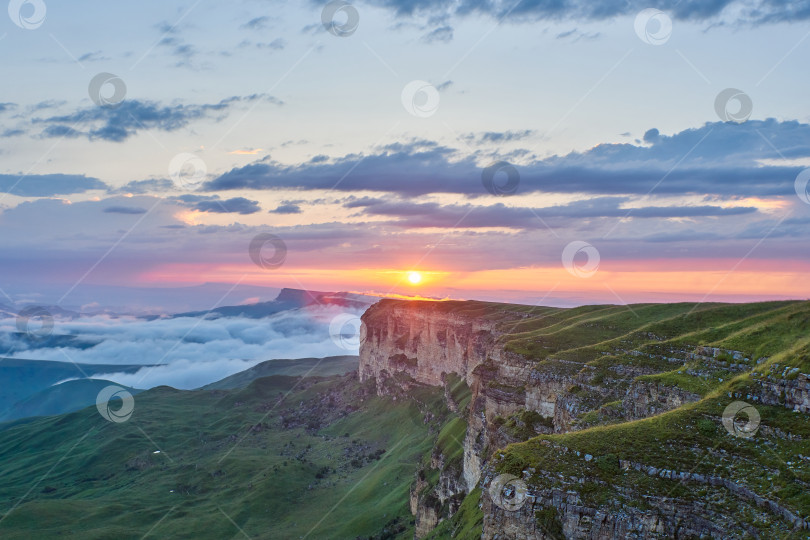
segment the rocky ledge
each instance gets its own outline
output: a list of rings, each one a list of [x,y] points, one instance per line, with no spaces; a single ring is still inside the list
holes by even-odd
[[[619,424],[681,409],[702,401],[706,395],[750,373],[751,385],[727,392],[730,398],[783,407],[803,414],[810,409],[808,377],[794,368],[774,369],[767,359],[730,348],[704,345],[699,338],[690,343],[669,330],[672,307],[659,308],[652,323],[635,312],[638,322],[616,306],[561,310],[472,302],[442,302],[382,300],[364,313],[365,339],[360,348],[360,380],[374,379],[379,395],[420,385],[446,386],[448,374],[464,379],[472,394],[463,412],[466,417],[461,463],[440,473],[438,485],[426,483],[424,470],[414,483],[411,495],[412,512],[417,516],[417,538],[427,535],[430,529],[457,509],[464,494],[488,484],[494,474],[493,455],[499,449],[543,435],[572,433],[595,426]],[[518,511],[505,511],[483,495],[484,538],[617,538],[683,535],[718,537],[732,525],[732,519],[705,501],[633,493],[633,487],[615,487],[643,505],[585,501],[565,484],[581,485],[588,478],[575,475],[556,485],[538,486],[530,495],[530,503]],[[764,511],[789,526],[805,527],[806,522],[797,512],[719,475],[707,480],[704,489],[720,498],[730,493],[758,515]],[[750,315],[723,308],[710,307],[730,321]],[[700,484],[701,475],[666,479]],[[557,470],[536,472],[537,477],[561,475]],[[625,461],[633,471],[642,470],[636,462]],[[749,525],[740,535],[751,534],[757,528]],[[765,426],[763,433],[780,433]],[[788,433],[787,439],[802,438]],[[448,407],[456,406],[448,396]]]

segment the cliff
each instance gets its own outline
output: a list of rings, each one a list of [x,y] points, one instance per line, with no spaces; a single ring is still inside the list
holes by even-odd
[[[733,400],[745,400],[764,410],[771,406],[800,414],[782,427],[763,426],[759,436],[774,435],[782,442],[804,440],[795,434],[808,428],[807,342],[790,341],[796,329],[810,330],[808,303],[767,303],[738,306],[706,305],[589,306],[570,310],[474,302],[429,302],[382,300],[363,315],[367,336],[360,349],[360,380],[375,379],[378,394],[421,386],[446,386],[449,374],[466,381],[470,394],[464,410],[466,429],[460,437],[460,470],[447,471],[439,467],[441,483],[428,485],[418,478],[412,490],[412,509],[417,518],[418,538],[455,512],[461,501],[445,504],[461,490],[468,494],[477,486],[488,487],[499,471],[508,470],[527,481],[527,503],[518,510],[503,510],[482,490],[483,538],[614,538],[682,535],[727,536],[742,515],[758,517],[739,531],[766,531],[774,527],[805,527],[803,502],[764,497],[755,479],[730,468],[726,459],[740,448],[730,449],[722,411]],[[611,448],[639,423],[652,416],[672,423],[689,422],[706,440],[692,441],[682,468],[673,473],[672,453],[683,451],[675,433],[660,434],[650,425],[648,443],[667,450],[647,464],[651,448],[629,444],[622,448]],[[588,456],[590,465],[574,474],[571,463],[557,458],[537,463],[538,445],[528,452],[524,445],[552,437],[572,437],[582,434],[570,448],[571,455]],[[707,477],[702,490],[725,502],[719,504],[684,496],[664,496],[672,482],[699,484]],[[617,464],[604,479],[591,471],[594,459]],[[607,428],[616,436],[598,451],[587,446],[603,439]],[[689,476],[705,464],[723,468],[723,475],[713,469]],[[750,338],[770,331],[767,347]],[[749,449],[744,461],[750,465],[765,456],[751,457]],[[716,438],[726,455],[710,449]],[[723,506],[733,499],[739,508],[732,511]],[[568,454],[570,446],[555,444],[555,448]],[[802,482],[793,470],[781,473]],[[798,451],[792,446],[776,452]]]
[[[435,386],[443,385],[442,375],[450,373],[457,374],[471,384],[473,369],[492,355],[500,358],[500,351],[496,344],[497,335],[496,322],[511,318],[507,313],[493,320],[483,317],[478,313],[471,314],[462,309],[464,303],[454,302],[405,302],[389,300],[383,300],[367,310],[363,316],[367,334],[361,348],[360,375],[361,381],[376,378],[379,389],[383,389],[383,382],[397,373],[405,373],[418,383]]]

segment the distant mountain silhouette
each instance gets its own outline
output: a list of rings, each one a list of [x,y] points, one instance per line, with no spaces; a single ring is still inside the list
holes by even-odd
[[[31,417],[59,415],[80,410],[95,404],[99,392],[104,388],[111,385],[120,386],[134,395],[144,391],[122,386],[114,382],[101,379],[82,379],[68,381],[50,387],[34,394],[16,403],[4,411],[0,411],[0,422],[6,422]]]
[[[64,362],[32,360],[0,358],[0,381],[10,381],[0,385],[0,417],[10,408],[16,404],[40,392],[47,390],[55,384],[66,379],[91,377],[96,374],[109,373],[135,373],[145,365],[121,365],[79,364]]]
[[[199,311],[174,314],[172,318],[183,317],[198,317],[214,315],[221,317],[233,317],[264,318],[285,311],[318,305],[329,306],[336,306],[355,309],[364,309],[376,302],[378,298],[358,294],[342,292],[329,292],[311,291],[288,288],[283,288],[276,299],[271,301],[235,306],[224,306],[205,311]]]

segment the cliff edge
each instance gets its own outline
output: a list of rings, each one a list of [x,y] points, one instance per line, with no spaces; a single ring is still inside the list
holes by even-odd
[[[810,447],[804,442],[810,435],[810,338],[810,302],[779,302],[748,304],[654,304],[561,309],[480,302],[445,302],[382,300],[364,313],[365,339],[360,348],[360,380],[375,380],[378,394],[388,394],[421,386],[449,386],[457,377],[470,391],[462,412],[467,421],[456,437],[459,466],[447,469],[442,462],[448,450],[434,455],[432,466],[437,471],[431,484],[429,470],[416,479],[410,503],[420,525],[417,537],[429,536],[431,528],[453,517],[462,505],[457,494],[480,494],[483,538],[636,538],[680,536],[715,537],[766,537],[775,531],[807,531],[810,502],[799,495],[810,481]],[[756,416],[756,431],[751,437],[736,428],[750,429]],[[512,503],[504,504],[502,488]]]

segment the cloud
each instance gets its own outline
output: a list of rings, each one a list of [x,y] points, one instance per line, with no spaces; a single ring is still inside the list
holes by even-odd
[[[85,62],[89,62],[106,61],[111,59],[103,55],[102,51],[95,51],[93,52],[89,52],[82,55],[78,59],[79,63]]]
[[[270,213],[283,214],[298,214],[303,213],[299,205],[287,202],[280,205],[274,209],[269,211]]]
[[[458,205],[443,205],[436,203],[390,202],[366,206],[362,213],[371,216],[385,216],[397,218],[396,225],[406,228],[508,228],[520,230],[529,229],[543,229],[549,226],[547,220],[554,220],[556,226],[571,225],[564,220],[579,220],[601,218],[623,218],[631,215],[635,218],[656,218],[660,219],[735,216],[755,213],[757,208],[737,206],[726,208],[714,205],[678,206],[648,206],[637,208],[621,207],[630,200],[624,197],[602,197],[561,205],[538,208],[512,207],[500,203],[488,206]],[[555,218],[565,218],[561,223]]]
[[[453,37],[453,28],[449,26],[443,26],[433,30],[422,36],[421,40],[424,42],[429,44],[438,42],[445,43],[452,41]]]
[[[243,40],[239,45],[240,48],[244,48],[251,47],[262,50],[277,51],[285,49],[286,45],[286,41],[281,38],[277,38],[269,42],[256,42],[249,40]]]
[[[461,138],[470,144],[477,144],[481,145],[491,143],[501,143],[518,141],[523,140],[535,134],[535,130],[528,129],[524,130],[499,132],[490,131],[479,133],[472,133],[466,134]]]
[[[652,189],[657,194],[708,194],[728,196],[784,196],[794,194],[794,180],[801,168],[794,165],[764,165],[762,161],[810,157],[810,124],[768,119],[740,124],[716,122],[670,135],[647,131],[647,144],[601,144],[583,152],[532,160],[530,151],[516,152],[527,156],[528,162],[516,165],[520,178],[518,193],[588,193],[598,195],[647,195]],[[416,140],[384,146],[371,154],[351,154],[337,158],[312,160],[297,166],[283,165],[268,158],[230,170],[206,184],[208,190],[254,189],[259,190],[289,189],[387,192],[409,197],[437,193],[456,193],[474,197],[486,195],[481,180],[483,168],[496,161],[491,154],[477,152],[473,155],[432,141]],[[515,139],[525,134],[517,131],[517,135],[481,135],[479,140]],[[343,177],[348,170],[352,172],[335,186],[335,178]]]
[[[4,138],[13,137],[19,136],[25,134],[25,131],[20,129],[6,129],[0,136]]]
[[[581,31],[577,28],[573,28],[573,29],[566,31],[558,33],[555,37],[556,39],[561,40],[569,38],[575,42],[582,40],[592,40],[597,38],[600,36],[600,32],[585,32]]]
[[[177,187],[175,183],[168,179],[150,179],[144,180],[131,181],[119,188],[109,190],[110,193],[127,193],[136,194],[157,193],[161,193],[173,190]]]
[[[104,209],[103,212],[108,213],[126,214],[135,215],[144,214],[148,211],[146,209],[138,207],[118,206],[111,206]]]
[[[194,46],[186,42],[182,39],[180,29],[176,24],[174,25],[164,21],[157,25],[157,29],[162,35],[158,42],[157,46],[168,50],[170,55],[176,57],[177,61],[174,67],[187,67],[191,68],[195,67],[193,63],[199,52]]]
[[[372,4],[388,8],[400,17],[412,17],[416,15],[437,16],[457,16],[484,15],[509,22],[528,22],[542,20],[560,20],[599,21],[618,16],[634,15],[651,5],[645,0],[538,0],[518,3],[496,0],[372,0]],[[780,0],[663,0],[656,3],[655,7],[664,11],[677,20],[703,21],[728,17],[732,23],[745,24],[762,24],[800,21],[810,19],[810,3],[806,0],[787,2]]]
[[[334,344],[329,334],[329,325],[333,318],[345,312],[360,316],[361,310],[322,306],[284,312],[264,319],[249,319],[240,317],[205,320],[193,318],[160,319],[149,321],[127,317],[113,318],[104,316],[84,317],[70,321],[57,321],[55,333],[72,334],[99,344],[85,349],[67,347],[30,349],[27,342],[15,338],[15,319],[0,319],[0,347],[7,351],[14,350],[14,357],[65,362],[67,357],[77,363],[100,364],[164,364],[156,368],[145,367],[134,374],[112,373],[95,376],[140,389],[166,385],[182,389],[197,388],[248,368],[265,360],[288,358],[319,357],[358,353],[357,348],[348,351]]]
[[[259,16],[252,19],[239,27],[243,29],[254,30],[258,30],[265,29],[268,25],[270,18],[267,16]]]
[[[652,144],[657,143],[660,137],[660,133],[658,129],[652,128],[645,132],[643,138],[644,142]]]
[[[282,101],[265,94],[255,94],[247,96],[233,96],[212,104],[185,104],[163,105],[156,102],[131,99],[125,100],[115,108],[108,108],[95,106],[81,109],[73,113],[33,119],[32,124],[46,126],[40,135],[47,138],[60,137],[86,137],[90,140],[103,140],[113,142],[122,142],[140,131],[153,129],[170,132],[186,127],[193,121],[213,117],[218,120],[225,116],[229,109],[240,103],[248,103],[263,101],[280,105]]]
[[[246,215],[259,212],[261,208],[258,201],[253,201],[240,196],[235,198],[221,200],[217,199],[201,201],[195,204],[193,208],[198,211],[216,213],[236,213]]]
[[[342,205],[346,208],[359,208],[382,204],[386,201],[382,200],[384,199],[368,197],[357,198],[352,196]]]
[[[82,175],[56,174],[34,175],[22,175],[0,175],[0,193],[7,193],[22,197],[50,197],[58,195],[68,195],[80,193],[96,189],[106,189],[107,185],[100,180]]]

